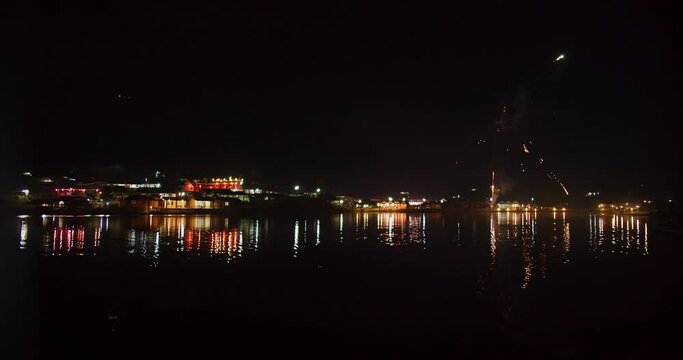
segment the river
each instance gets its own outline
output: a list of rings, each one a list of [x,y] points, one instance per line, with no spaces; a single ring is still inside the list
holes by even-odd
[[[15,343],[31,357],[79,356],[121,357],[131,353],[142,357],[185,354],[196,355],[224,352],[226,356],[268,356],[272,352],[326,357],[341,356],[514,356],[554,358],[645,355],[674,349],[675,329],[681,321],[681,238],[652,230],[647,217],[574,213],[502,213],[448,216],[437,213],[352,213],[304,217],[291,216],[241,218],[212,215],[60,216],[23,216],[8,218],[3,231],[18,259],[12,285],[19,304],[13,317],[20,323],[14,331]]]

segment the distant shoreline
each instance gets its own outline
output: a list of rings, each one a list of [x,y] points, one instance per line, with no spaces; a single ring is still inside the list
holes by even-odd
[[[294,208],[286,207],[284,208],[256,209],[251,208],[211,209],[162,209],[158,210],[126,209],[35,209],[26,209],[16,208],[6,209],[6,213],[17,215],[46,215],[50,216],[69,215],[270,215],[293,214],[328,214],[351,213],[433,213],[454,214],[516,213],[572,213],[593,214],[646,216],[658,213],[658,211],[640,212],[620,212],[600,211],[588,208],[569,208],[553,211],[550,207],[536,210],[513,210],[505,211],[482,208],[457,208],[435,209],[409,209],[391,210],[369,209],[350,209],[329,207],[321,208]]]

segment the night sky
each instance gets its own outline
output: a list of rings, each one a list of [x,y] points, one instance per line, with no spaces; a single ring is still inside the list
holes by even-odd
[[[519,139],[532,137],[535,148],[572,192],[643,187],[664,197],[672,194],[679,165],[680,48],[673,5],[638,3],[513,5],[501,2],[443,7],[345,2],[335,5],[324,1],[295,5],[288,2],[225,2],[220,8],[186,1],[149,4],[120,1],[104,4],[100,2],[57,2],[24,6],[9,25],[11,55],[5,60],[4,104],[3,162],[18,171],[57,173],[78,167],[117,165],[158,169],[175,176],[240,174],[252,179],[283,184],[321,185],[338,192],[381,194],[405,190],[429,195],[452,194],[474,186],[485,186],[492,167],[499,167],[502,178],[516,191],[526,194],[546,180],[539,172],[530,179],[514,171],[520,165],[476,143],[479,138],[491,139],[504,107],[516,112],[509,139],[520,153]],[[552,182],[548,191],[562,192]],[[552,63],[563,52],[566,60]]]

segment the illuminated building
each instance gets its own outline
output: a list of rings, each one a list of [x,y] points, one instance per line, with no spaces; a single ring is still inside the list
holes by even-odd
[[[420,206],[426,202],[426,199],[424,198],[419,199],[415,198],[412,198],[408,199],[408,205],[413,206]]]
[[[255,195],[246,194],[242,192],[234,190],[208,190],[202,192],[202,196],[207,198],[224,199],[234,199],[238,200],[242,202],[250,202]]]
[[[179,210],[202,209],[220,209],[229,206],[230,202],[223,200],[225,199],[207,198],[197,198],[190,196],[183,197],[179,196],[174,196],[157,198],[153,196],[137,195],[132,195],[123,200],[122,206],[131,208],[142,209],[149,211],[159,211],[165,209]]]
[[[86,189],[84,188],[57,188],[53,191],[57,197],[84,197],[86,193]]]
[[[517,202],[502,202],[497,204],[497,209],[504,210],[517,210],[521,208],[523,206]]]
[[[526,211],[532,210],[536,209],[530,204],[522,204],[515,201],[511,202],[501,202],[497,204],[496,205],[496,211]]]
[[[433,202],[426,202],[421,205],[421,208],[427,210],[439,210],[443,208],[443,207],[441,203],[435,202],[431,201]]]
[[[335,200],[330,201],[330,205],[337,207],[344,207],[349,208],[360,207],[362,203],[362,200],[354,197],[348,196],[337,196]]]
[[[124,207],[128,207],[137,209],[148,210],[158,209],[162,203],[162,201],[158,199],[142,195],[135,195],[127,198],[122,201],[121,204]]]
[[[381,202],[377,203],[377,205],[380,210],[387,211],[395,211],[406,210],[408,205],[402,202],[394,201],[383,201],[385,202]]]
[[[258,188],[246,188],[248,189],[243,189],[244,193],[247,194],[255,195],[256,194],[262,194],[263,192],[263,190]]]
[[[213,178],[209,181],[208,179],[196,180],[192,182],[186,181],[183,186],[183,190],[189,192],[201,192],[207,190],[221,190],[242,191],[243,178],[236,178],[230,177],[228,178]]]
[[[189,208],[194,209],[215,209],[220,207],[220,201],[206,198],[190,198],[189,201]]]
[[[162,199],[164,208],[169,209],[185,209],[187,206],[187,202],[185,199],[181,198],[164,198],[163,201]]]
[[[130,189],[143,189],[158,188],[162,187],[160,183],[114,183],[116,184],[111,184],[112,186],[129,188]]]

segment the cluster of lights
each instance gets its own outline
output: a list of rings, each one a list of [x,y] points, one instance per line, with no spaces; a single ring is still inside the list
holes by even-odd
[[[298,191],[302,188],[298,185],[294,185],[294,188],[293,186],[294,191]],[[321,188],[317,188],[316,187],[315,192],[319,194],[319,192],[320,194],[322,190]]]
[[[528,211],[532,210],[532,208],[531,204],[526,204],[512,203],[508,204],[502,203],[503,204],[498,203],[496,207],[496,211],[507,211],[505,212],[514,211]]]
[[[144,188],[160,188],[162,184],[158,183],[151,183],[131,184],[126,184],[120,183],[122,184],[112,184],[112,185],[120,187],[124,187],[133,189]]]
[[[225,178],[212,178],[211,181],[214,182],[227,182],[240,181],[241,183],[242,179],[240,178],[234,178],[230,176],[231,177]]]
[[[604,211],[607,209],[609,209],[613,211],[630,211],[632,212],[637,211],[640,209],[640,205],[629,205],[629,203],[627,203],[620,205],[612,204],[606,205],[608,204],[599,204],[598,207],[600,211]],[[646,201],[643,202],[651,203],[651,201],[648,202]]]
[[[389,201],[381,202],[377,203],[378,207],[384,210],[401,210],[406,208],[406,207],[405,203],[398,202],[394,202],[392,198],[389,198]]]
[[[191,191],[214,190],[221,190],[242,191],[241,186],[243,183],[243,178],[237,178],[229,177],[227,178],[212,178],[210,182],[204,182],[195,180],[194,184],[189,184],[186,186],[186,190]],[[196,190],[194,189],[196,186]]]
[[[426,201],[426,199],[424,198],[420,199],[410,199],[408,200],[408,204],[411,206],[419,206],[425,203]]]
[[[56,192],[84,192],[87,190],[83,188],[57,188],[53,190]]]

